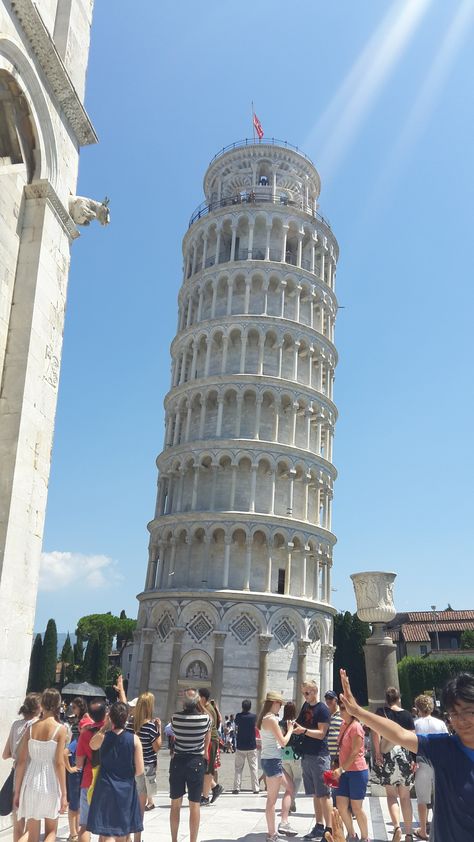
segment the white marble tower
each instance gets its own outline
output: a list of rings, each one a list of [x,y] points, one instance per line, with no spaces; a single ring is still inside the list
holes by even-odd
[[[80,147],[98,141],[83,104],[93,0],[0,0],[0,619],[0,740],[2,745],[26,689],[33,628],[61,357],[71,242],[80,235],[73,218],[79,209],[75,202]],[[8,772],[12,764],[3,764],[0,775]]]
[[[333,401],[333,378],[337,357],[333,336],[337,305],[334,289],[338,245],[327,221],[316,211],[321,182],[313,163],[296,148],[280,141],[241,141],[221,151],[212,161],[204,177],[205,201],[192,216],[183,241],[184,277],[179,296],[178,330],[171,346],[173,383],[165,400],[166,420],[165,446],[157,461],[159,476],[155,517],[149,525],[150,545],[145,590],[141,593],[132,684],[135,690],[151,689],[163,716],[174,708],[180,686],[207,683],[225,712],[240,709],[240,700],[247,695],[256,706],[268,687],[284,691],[288,698],[300,698],[298,687],[305,675],[318,679],[323,691],[332,685],[332,640],[331,573],[334,536],[331,530],[331,507],[336,471],[331,460],[336,411]]]

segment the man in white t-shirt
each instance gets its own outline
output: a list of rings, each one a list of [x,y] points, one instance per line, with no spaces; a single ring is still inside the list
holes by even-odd
[[[418,805],[419,822],[420,826],[415,833],[419,839],[428,839],[427,825],[428,811],[428,805],[433,803],[434,795],[434,771],[430,762],[423,756],[417,754],[417,769],[415,775],[415,787]],[[434,704],[432,697],[424,694],[418,696],[415,700],[415,705],[418,716],[415,720],[415,731],[417,735],[425,735],[439,733],[447,733],[447,727],[442,720],[432,715]]]

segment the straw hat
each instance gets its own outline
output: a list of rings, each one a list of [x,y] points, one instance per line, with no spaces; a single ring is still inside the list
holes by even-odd
[[[280,692],[274,691],[268,691],[266,695],[265,701],[276,702],[284,703],[284,699]]]

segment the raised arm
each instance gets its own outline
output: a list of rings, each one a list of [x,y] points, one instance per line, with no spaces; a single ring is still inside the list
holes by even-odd
[[[119,674],[117,678],[117,682],[113,689],[117,692],[118,697],[118,701],[122,702],[127,704],[127,697],[124,689],[123,682],[123,675]]]
[[[350,714],[356,717],[365,724],[369,726],[373,731],[397,745],[401,745],[410,751],[416,754],[418,749],[418,739],[415,732],[404,728],[389,719],[366,710],[358,705],[351,691],[349,679],[345,670],[341,669],[340,674],[343,691],[341,698]]]

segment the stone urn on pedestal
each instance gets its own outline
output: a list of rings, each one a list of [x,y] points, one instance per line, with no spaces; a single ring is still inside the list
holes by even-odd
[[[393,601],[393,584],[396,577],[395,572],[370,572],[352,573],[351,578],[353,582],[356,597],[358,617],[364,622],[370,623],[372,627],[371,637],[367,639],[364,650],[367,678],[369,709],[374,711],[385,703],[385,693],[388,686],[399,688],[396,652],[396,647],[387,632],[386,624],[396,616],[396,610]]]

